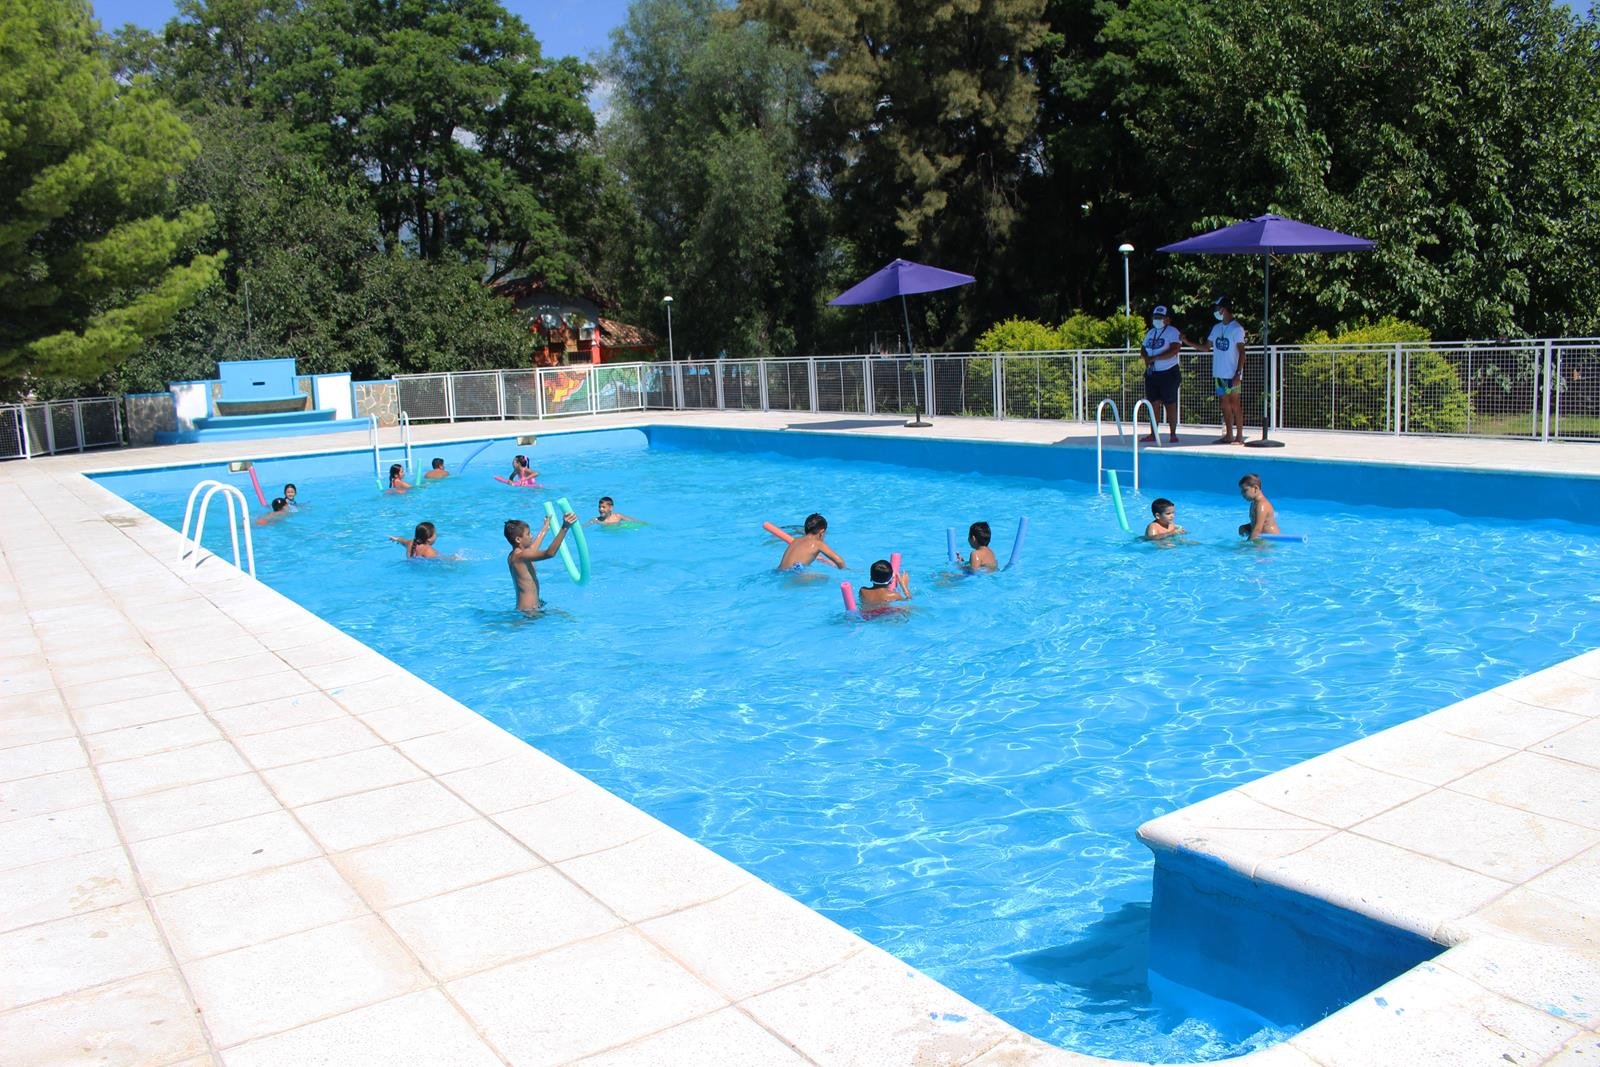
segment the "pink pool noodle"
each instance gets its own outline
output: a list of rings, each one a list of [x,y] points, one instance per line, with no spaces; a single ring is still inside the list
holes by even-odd
[[[764,530],[781,539],[786,543],[793,543],[794,537],[771,522],[765,522],[761,525]]]
[[[256,494],[261,505],[265,506],[267,501],[261,488],[255,469],[252,465],[249,469],[249,474]]]
[[[849,581],[841,581],[840,586],[846,610],[853,613],[858,613],[858,607],[854,589]]]

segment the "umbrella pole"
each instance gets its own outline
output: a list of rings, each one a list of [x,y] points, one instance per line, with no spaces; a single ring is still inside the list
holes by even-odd
[[[931,426],[931,423],[923,421],[921,412],[920,395],[917,384],[915,371],[913,374],[914,414],[914,420],[906,425],[915,428],[925,428]],[[902,305],[903,319],[906,331],[909,357],[914,363],[915,355],[905,294],[901,293],[900,298]]]
[[[1258,440],[1246,442],[1248,447],[1269,448],[1284,447],[1284,441],[1269,439],[1269,428],[1276,397],[1276,374],[1269,343],[1270,333],[1269,319],[1270,305],[1270,249],[1264,256],[1264,284],[1261,341],[1264,363],[1264,395],[1262,436]]]

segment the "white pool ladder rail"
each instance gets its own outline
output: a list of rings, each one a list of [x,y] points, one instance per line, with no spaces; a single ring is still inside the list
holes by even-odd
[[[196,484],[189,494],[180,535],[180,549],[177,561],[181,563],[192,554],[192,568],[197,569],[203,554],[202,537],[210,502],[220,492],[227,507],[229,531],[232,543],[233,563],[236,569],[247,570],[251,578],[255,577],[255,565],[248,503],[242,491],[237,487],[212,479],[205,479]],[[245,554],[242,562],[240,552],[240,532],[242,528]],[[199,501],[198,515],[195,507],[197,497]],[[191,540],[191,519],[193,535]]]
[[[1095,420],[1096,461],[1097,465],[1097,493],[1104,492],[1104,474],[1109,468],[1105,465],[1103,437],[1105,409],[1109,406],[1119,436],[1129,436],[1123,426],[1115,400],[1111,398],[1104,398],[1097,406]],[[1156,439],[1156,446],[1160,447],[1159,431],[1153,406],[1149,400],[1141,398],[1135,405],[1132,414],[1132,463],[1133,493],[1139,493],[1140,475],[1138,420],[1141,409],[1147,412],[1151,427],[1151,433]],[[1124,469],[1115,467],[1122,474]]]
[[[388,481],[382,464],[379,417],[375,414],[368,415],[369,443],[373,457],[375,480],[379,489],[388,489]],[[413,447],[411,437],[411,422],[407,413],[403,411],[398,416],[403,452],[403,464],[407,477],[414,477],[417,472],[413,455]]]

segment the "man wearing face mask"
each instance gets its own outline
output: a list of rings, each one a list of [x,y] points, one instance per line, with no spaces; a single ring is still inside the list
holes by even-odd
[[[1245,354],[1245,330],[1233,317],[1230,297],[1220,295],[1212,305],[1216,323],[1210,332],[1207,345],[1196,345],[1197,350],[1211,350],[1214,385],[1223,419],[1223,435],[1214,444],[1244,444],[1241,387]]]
[[[1145,377],[1146,395],[1155,409],[1157,424],[1164,419],[1169,425],[1169,443],[1178,444],[1178,396],[1181,374],[1179,363],[1180,353],[1185,342],[1180,332],[1172,326],[1169,308],[1165,305],[1157,305],[1152,310],[1150,324],[1142,342],[1142,356],[1146,365]],[[1151,433],[1140,439],[1144,442],[1155,443],[1157,438],[1154,426]]]

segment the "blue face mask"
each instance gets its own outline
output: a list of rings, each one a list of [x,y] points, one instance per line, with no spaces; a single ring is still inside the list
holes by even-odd
[[[1218,310],[1214,312],[1214,318],[1219,322],[1223,320],[1223,315],[1222,311]]]
[[[1163,320],[1158,318],[1153,318],[1150,322],[1152,329],[1159,330],[1163,328]]]

